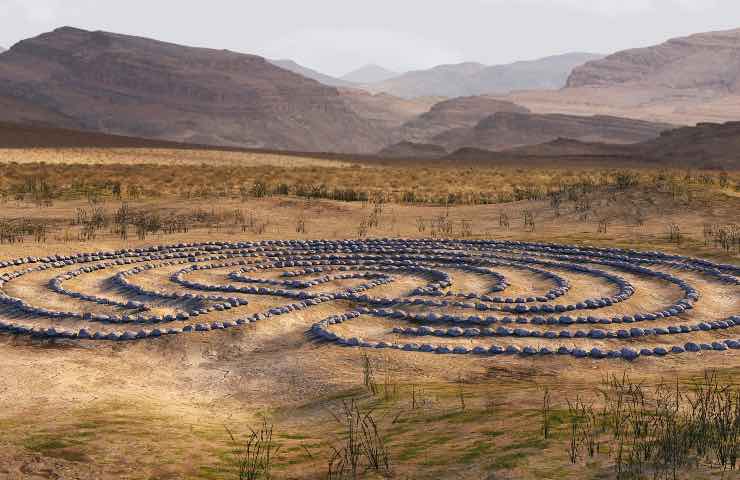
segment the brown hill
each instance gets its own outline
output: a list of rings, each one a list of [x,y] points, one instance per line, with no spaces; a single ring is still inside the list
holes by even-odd
[[[396,135],[397,139],[420,143],[427,142],[437,135],[451,129],[472,127],[486,117],[499,112],[511,112],[526,113],[530,110],[513,103],[485,96],[476,96],[472,97],[461,97],[443,101],[433,105],[429,111],[404,124]]]
[[[685,127],[663,132],[658,138],[637,144],[607,144],[560,138],[543,144],[525,146],[503,151],[492,151],[479,148],[465,147],[440,158],[442,150],[440,146],[412,144],[400,145],[376,156],[296,152],[280,152],[281,154],[332,160],[363,162],[369,164],[383,163],[383,158],[387,158],[389,162],[396,162],[400,159],[418,159],[442,162],[513,164],[523,166],[528,164],[547,165],[557,165],[573,161],[604,167],[639,166],[645,165],[671,167],[740,170],[740,122],[730,122],[723,124],[702,124],[695,127]],[[92,132],[13,124],[0,122],[0,148],[127,148],[204,149],[211,150],[244,151],[252,153],[278,153],[273,151],[197,145],[111,135]]]
[[[673,39],[657,46],[621,51],[600,60],[594,60],[574,69],[567,82],[567,87],[602,86],[633,84],[655,87],[667,87],[677,89],[700,89],[734,93],[740,93],[740,29],[697,34],[686,37]]]
[[[411,120],[432,108],[441,99],[434,97],[420,97],[412,99],[405,99],[382,93],[373,94],[365,91],[353,88],[339,88],[340,95],[351,110],[359,116],[369,121],[382,131],[391,131],[397,129],[406,122]]]
[[[330,150],[352,152],[375,151],[385,143],[386,132],[380,131],[376,125],[358,116],[345,102],[337,90],[275,66],[260,57],[219,50],[186,47],[143,38],[65,27],[19,43],[0,55],[0,107],[0,120],[29,122],[135,136],[207,144],[314,151]]]
[[[384,158],[415,158],[419,159],[430,158],[439,158],[447,155],[447,151],[442,147],[437,145],[416,143],[404,141],[385,148],[378,153],[378,156]]]
[[[505,150],[520,146],[547,143],[562,137],[587,142],[621,143],[626,144],[639,142],[655,138],[663,131],[674,127],[666,124],[658,124],[637,120],[606,116],[580,116],[557,114],[537,114],[514,112],[500,112],[482,119],[475,127],[452,129],[435,136],[430,143],[443,146],[448,150],[454,150],[464,147],[473,147],[488,150]]]
[[[728,122],[723,124],[704,123],[693,127],[686,127],[664,132],[657,138],[640,145],[640,152],[644,155],[662,163],[675,162],[686,165],[691,165],[697,168],[715,168],[740,169],[740,122]]]
[[[693,127],[683,127],[662,132],[657,138],[634,144],[609,144],[560,138],[546,143],[515,148],[502,151],[493,151],[480,148],[466,147],[454,151],[444,159],[452,161],[513,163],[534,162],[549,164],[556,161],[584,161],[597,165],[617,167],[622,165],[676,167],[684,168],[740,170],[740,122],[729,122],[722,124],[703,123]]]
[[[740,29],[705,33],[671,40],[656,46],[618,52],[603,59],[589,62],[573,71],[567,82],[567,88],[557,91],[533,91],[512,93],[502,98],[525,106],[538,113],[601,114],[680,124],[694,124],[702,122],[724,122],[740,119]]]
[[[197,148],[197,146],[182,143],[106,134],[102,133],[49,127],[0,122],[0,149],[64,148]]]
[[[592,157],[625,157],[639,154],[638,147],[639,144],[611,144],[596,142],[588,142],[561,137],[545,143],[516,147],[506,151],[513,154],[532,157],[581,157],[585,156]]]

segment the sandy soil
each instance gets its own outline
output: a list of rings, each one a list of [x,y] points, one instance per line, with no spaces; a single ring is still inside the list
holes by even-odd
[[[315,321],[351,308],[339,300],[241,328],[125,343],[46,340],[0,335],[0,479],[142,479],[235,478],[225,426],[244,434],[264,416],[274,423],[280,450],[273,478],[324,478],[330,449],[341,437],[334,416],[344,399],[355,397],[376,407],[390,444],[399,478],[564,478],[581,473],[581,467],[569,465],[560,441],[537,443],[536,413],[544,385],[551,387],[560,409],[575,394],[592,392],[607,373],[627,373],[649,385],[663,378],[688,381],[706,368],[718,368],[728,379],[740,380],[740,355],[735,351],[642,359],[632,364],[619,360],[577,360],[568,356],[547,358],[447,356],[390,350],[366,351],[316,341],[305,333]],[[387,205],[378,226],[367,232],[370,237],[426,237],[431,232],[419,230],[417,219],[449,214],[458,238],[462,220],[473,222],[471,237],[621,246],[646,250],[664,250],[738,264],[738,256],[703,243],[703,223],[736,223],[739,198],[723,197],[703,208],[690,210],[677,205],[658,205],[641,226],[616,220],[605,233],[598,233],[595,220],[580,221],[577,214],[564,209],[558,216],[546,202],[454,207]],[[372,206],[355,203],[269,198],[243,202],[235,200],[194,201],[162,199],[158,207],[175,210],[248,208],[270,223],[264,233],[242,232],[236,225],[123,241],[103,230],[94,242],[76,242],[53,236],[44,243],[0,244],[0,259],[200,241],[308,238],[357,238],[357,227],[370,213]],[[699,289],[701,300],[693,311],[680,316],[688,324],[740,313],[740,289],[696,273],[670,270]],[[48,308],[85,309],[101,313],[121,311],[115,307],[81,302],[48,290],[49,279],[71,268],[29,274],[3,287],[5,292]],[[664,308],[681,297],[681,290],[672,284],[598,265],[590,266],[619,274],[635,286],[636,295],[603,311],[606,316]],[[110,284],[109,277],[132,266],[119,266],[68,280],[65,287],[118,300],[131,298]],[[3,204],[2,217],[41,216],[65,223],[82,203],[70,200],[42,209],[19,201]],[[552,269],[572,282],[572,289],[553,304],[575,302],[589,295],[613,295],[614,285],[588,275]],[[334,328],[368,339],[407,339],[389,332],[393,326],[413,325],[398,320],[363,317]],[[552,287],[552,281],[514,268],[496,268],[512,283],[506,295],[540,294]],[[250,302],[247,306],[213,315],[213,319],[228,319],[290,302],[284,299],[236,293]],[[139,286],[187,292],[167,279],[180,265],[137,274],[131,281]],[[487,292],[492,286],[490,278],[449,267],[457,291]],[[377,295],[405,295],[428,281],[424,276],[390,272],[397,282],[377,289]],[[369,396],[363,386],[364,353],[377,365],[378,382],[397,392],[389,398]],[[193,272],[187,278],[203,282],[226,283],[233,267]],[[667,226],[679,222],[685,240],[677,245],[666,238]],[[312,288],[318,292],[360,284],[359,280],[339,280]],[[737,336],[737,331],[698,333],[695,342]],[[609,478],[608,461],[587,466],[589,475]],[[533,211],[537,220],[534,232],[523,229],[522,211]],[[183,306],[165,300],[154,305],[156,313],[170,313]],[[39,319],[33,323],[79,328],[80,322]],[[306,233],[295,233],[295,217],[306,212]],[[437,343],[475,345],[486,342],[447,338]],[[512,220],[510,229],[499,226],[500,213],[507,212]],[[29,321],[4,308],[0,318]],[[464,390],[468,409],[460,413],[458,392]],[[493,397],[500,413],[492,416],[485,406]],[[615,342],[589,341],[578,345],[612,347]],[[669,341],[653,337],[639,346],[656,346]],[[258,274],[264,278],[279,279],[279,269]],[[532,344],[531,339],[510,338],[506,344]],[[412,395],[425,407],[411,409]]]

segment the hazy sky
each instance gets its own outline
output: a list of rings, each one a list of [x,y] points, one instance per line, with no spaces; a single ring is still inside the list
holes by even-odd
[[[398,71],[466,61],[496,64],[574,51],[606,53],[627,48],[651,45],[673,37],[698,32],[740,27],[740,0],[209,0],[0,0],[0,45],[7,48],[19,40],[65,25],[145,36],[188,45],[227,49],[275,58],[288,58],[330,74],[339,75],[368,63],[376,63]]]

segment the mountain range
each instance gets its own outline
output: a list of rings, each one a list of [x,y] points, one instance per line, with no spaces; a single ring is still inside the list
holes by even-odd
[[[680,124],[694,124],[702,122],[723,122],[740,119],[740,29],[707,32],[669,40],[659,45],[617,52],[602,59],[588,62],[574,69],[564,88],[558,91],[532,91],[512,93],[501,97],[542,113],[592,114],[598,113]]]
[[[437,66],[429,69],[412,71],[401,74],[396,73],[376,65],[368,65],[347,74],[339,78],[333,77],[303,66],[291,60],[270,60],[273,64],[312,79],[329,86],[361,88],[374,93],[385,93],[404,98],[427,97],[444,97],[451,98],[495,93],[500,94],[518,90],[541,89],[552,90],[564,87],[571,71],[589,61],[603,58],[604,55],[585,53],[569,53],[561,55],[547,57],[536,60],[515,62],[510,64],[489,66],[474,62]]]
[[[438,66],[427,70],[412,71],[380,82],[364,86],[372,92],[386,92],[400,97],[433,96],[455,97],[497,93],[507,93],[514,90],[535,89],[558,89],[564,86],[573,68],[592,60],[602,58],[603,55],[587,53],[569,53],[562,55],[547,57],[537,60],[517,62],[505,65],[487,66],[479,63],[469,62],[458,64]]]
[[[68,128],[171,141],[224,146],[290,150],[388,154],[392,156],[437,156],[460,149],[507,150],[546,142],[550,148],[580,148],[593,142],[624,143],[657,141],[677,126],[709,121],[722,122],[740,118],[740,29],[694,35],[651,47],[623,51],[610,55],[570,54],[494,67],[473,63],[441,66],[428,70],[405,73],[376,83],[365,83],[374,76],[392,74],[375,65],[336,79],[288,60],[267,60],[258,56],[222,50],[194,48],[139,37],[64,27],[18,43],[0,55],[0,121]],[[704,132],[735,132],[716,128]],[[563,139],[581,142],[569,145]]]
[[[385,81],[398,75],[398,73],[388,70],[380,66],[371,64],[352,71],[339,78],[325,74],[313,69],[304,66],[292,60],[286,59],[280,60],[268,60],[273,64],[279,67],[317,81],[327,86],[342,87],[359,87],[364,84],[370,84]]]

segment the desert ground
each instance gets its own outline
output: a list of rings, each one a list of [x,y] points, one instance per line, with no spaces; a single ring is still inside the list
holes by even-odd
[[[665,407],[666,392],[680,391],[680,419],[698,384],[740,387],[740,353],[726,342],[738,339],[737,326],[710,324],[740,314],[740,226],[740,174],[732,172],[603,166],[565,161],[547,165],[421,162],[158,148],[53,148],[0,150],[0,261],[35,258],[1,267],[2,292],[35,310],[4,303],[0,308],[4,331],[0,336],[0,479],[239,479],[239,462],[252,433],[273,432],[269,441],[251,443],[270,450],[270,470],[241,478],[353,478],[349,457],[358,462],[354,478],[487,478],[491,479],[636,478],[635,444],[620,439],[607,424],[626,412],[613,410],[615,403],[643,391],[645,409]],[[622,296],[612,304],[570,314],[614,318],[669,309],[687,298],[686,284],[698,294],[691,308],[649,322],[535,326],[537,314],[508,312],[515,305],[574,305],[589,298]],[[686,462],[640,465],[640,474],[666,478],[735,478],[728,459],[688,449]],[[498,326],[527,329],[524,334],[485,335],[473,319],[459,325],[466,334],[449,334],[454,322],[431,323],[432,333],[418,335],[427,313],[498,318]],[[551,339],[543,333],[600,329],[605,335],[634,327],[664,328],[701,323],[712,328],[624,338],[593,336]],[[374,446],[375,456],[348,453],[347,409],[373,421],[365,442]],[[284,292],[305,292],[322,301],[241,324],[235,321],[300,301]],[[682,255],[658,258],[635,252],[629,261],[647,270],[628,270],[598,247]],[[665,348],[668,353],[626,358],[600,358],[600,352]],[[368,285],[365,299],[321,296]],[[474,346],[518,347],[518,353],[474,353]],[[670,350],[690,342],[711,346],[696,352]],[[581,403],[602,422],[598,428],[575,407]],[[381,304],[379,298],[449,302]],[[578,246],[580,250],[542,250],[541,243]],[[361,313],[340,323],[320,323],[350,311]],[[355,256],[361,260],[343,269],[335,260]],[[351,252],[340,240],[351,240],[368,249]],[[399,317],[377,311],[387,307],[413,314]],[[93,253],[65,264],[58,256]],[[314,282],[300,287],[287,286],[286,278]],[[714,267],[702,270],[690,257],[710,261]],[[199,317],[168,318],[200,309]],[[243,302],[224,308],[224,296]],[[417,291],[436,283],[436,294]],[[126,340],[125,331],[148,337]],[[11,325],[35,329],[9,333]],[[563,346],[567,354],[543,353]],[[82,329],[98,338],[80,338]],[[138,290],[124,288],[121,277]],[[94,252],[118,252],[114,258]],[[558,289],[552,297],[535,299]]]

